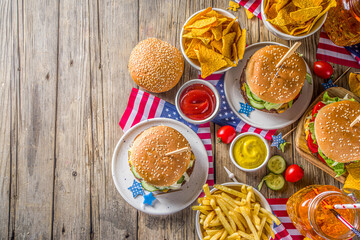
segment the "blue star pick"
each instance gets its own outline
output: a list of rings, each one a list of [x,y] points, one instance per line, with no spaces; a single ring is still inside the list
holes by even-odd
[[[330,80],[326,83],[321,83],[325,89],[325,90],[332,87],[336,87],[338,86],[333,83],[332,79],[328,79]]]
[[[144,199],[143,204],[146,204],[150,206],[152,205],[154,200],[156,200],[156,198],[154,197],[152,192],[148,193],[150,194],[145,194],[143,195]]]
[[[140,183],[135,180],[133,181],[133,185],[128,188],[132,193],[133,194],[133,198],[135,198],[139,195],[144,195],[144,191],[143,191],[141,183]]]
[[[239,111],[239,113],[243,113],[247,115],[249,118],[250,113],[256,109],[254,108],[247,103],[241,103],[240,101],[240,107],[241,107]]]
[[[282,137],[282,133],[280,133],[276,136],[274,135],[272,136],[273,142],[271,144],[272,148],[273,146],[278,148],[280,151],[280,144],[285,143],[285,141]]]

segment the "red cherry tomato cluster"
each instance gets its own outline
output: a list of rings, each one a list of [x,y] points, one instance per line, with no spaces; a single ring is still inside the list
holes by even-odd
[[[217,133],[217,138],[219,142],[223,142],[223,143],[227,144],[231,143],[233,139],[234,139],[236,135],[236,131],[235,131],[234,127],[227,125],[220,128]]]
[[[318,61],[314,63],[313,69],[315,74],[320,77],[324,79],[328,79],[332,76],[333,72],[333,68],[328,62],[324,61]]]

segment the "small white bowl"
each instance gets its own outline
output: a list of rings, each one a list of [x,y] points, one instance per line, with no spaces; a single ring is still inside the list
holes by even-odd
[[[209,82],[205,80],[199,79],[195,79],[187,82],[181,86],[176,95],[175,102],[176,108],[181,117],[188,122],[194,124],[201,124],[206,123],[210,121],[215,118],[218,113],[220,109],[220,96],[216,88]],[[202,84],[210,88],[213,92],[216,100],[215,107],[214,111],[211,116],[203,120],[196,120],[188,118],[181,110],[180,105],[180,96],[184,89],[193,84]]]
[[[253,188],[254,193],[257,199],[260,203],[261,207],[262,207],[271,212],[272,212],[272,210],[269,204],[266,199],[257,189]],[[196,229],[199,239],[203,239],[203,237],[200,224],[199,222],[200,218],[200,211],[198,211],[196,212],[195,223]],[[220,185],[226,186],[231,188],[235,187],[239,188],[243,185],[250,186],[248,185],[243,183],[229,182],[228,183],[224,183]],[[212,193],[218,190],[214,188],[210,191]],[[272,230],[273,228],[273,223],[271,226]]]
[[[253,172],[257,171],[262,168],[266,165],[270,157],[270,148],[268,143],[264,137],[263,137],[259,134],[250,132],[246,132],[246,133],[239,134],[232,142],[230,146],[229,152],[230,158],[233,164],[238,168],[243,171],[248,172]],[[267,154],[265,159],[263,163],[258,167],[253,169],[250,169],[244,168],[238,165],[233,156],[233,149],[236,142],[241,138],[248,135],[252,135],[258,137],[262,140],[265,145],[267,150]]]
[[[201,69],[200,65],[194,62],[189,58],[187,56],[185,53],[183,37],[182,38],[184,31],[184,27],[189,21],[191,19],[196,15],[201,12],[205,10],[206,9],[201,9],[203,10],[198,11],[188,18],[181,29],[180,36],[180,48],[183,55],[187,62],[193,67],[199,71],[201,71]],[[227,17],[235,19],[235,16],[229,12],[222,9],[216,8],[211,8],[215,11]],[[214,72],[211,74],[220,74],[225,72],[232,68],[233,67],[227,67]],[[242,26],[238,20],[237,18],[236,23],[237,21],[241,28],[242,30]]]
[[[277,29],[269,22],[268,23],[266,15],[264,12],[264,0],[262,0],[261,3],[261,12],[262,20],[265,26],[271,33],[280,38],[286,40],[300,40],[310,36],[314,34],[319,30],[320,30],[326,19],[327,15],[327,13],[325,14],[320,18],[317,21],[312,28],[309,33],[305,34],[300,34],[302,35],[295,36],[288,34],[285,33]]]

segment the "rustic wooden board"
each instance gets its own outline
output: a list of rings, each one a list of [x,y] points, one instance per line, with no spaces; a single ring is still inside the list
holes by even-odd
[[[319,168],[324,171],[338,181],[344,184],[346,177],[345,175],[335,178],[336,174],[328,165],[322,162],[316,157],[314,156],[308,148],[307,143],[305,137],[305,132],[304,125],[307,116],[311,113],[314,106],[320,101],[321,101],[324,93],[327,91],[330,97],[339,97],[343,98],[346,94],[360,102],[360,98],[359,98],[351,92],[343,88],[339,87],[335,87],[326,90],[319,95],[308,108],[303,116],[300,120],[296,132],[295,141],[296,145],[296,149],[301,156],[308,161]]]
[[[52,230],[53,183],[56,110],[57,55],[58,48],[57,44],[58,28],[58,1],[42,0],[40,1],[18,1],[18,28],[19,66],[17,66],[20,76],[15,91],[19,94],[16,101],[18,110],[11,118],[16,118],[18,135],[14,143],[17,150],[15,167],[11,170],[16,174],[16,186],[10,190],[17,192],[11,200],[16,202],[14,208],[11,212],[14,216],[15,221],[11,228],[11,237],[18,239],[30,238],[35,239],[50,239]]]
[[[59,37],[58,68],[57,99],[62,99],[57,104],[56,143],[55,150],[56,158],[54,188],[54,202],[53,237],[57,239],[84,239],[90,235],[91,227],[90,198],[90,165],[92,154],[92,131],[90,97],[90,79],[89,18],[90,20],[88,1],[78,1],[66,0],[60,2],[59,29],[60,34]]]

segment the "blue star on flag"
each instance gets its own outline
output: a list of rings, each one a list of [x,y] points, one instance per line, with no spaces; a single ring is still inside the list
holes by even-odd
[[[285,141],[282,137],[282,133],[280,133],[276,136],[274,135],[272,136],[273,142],[271,144],[272,147],[277,147],[280,151],[280,145],[284,143],[285,143]]]
[[[330,80],[326,83],[321,83],[325,89],[325,90],[332,87],[336,87],[338,86],[333,83],[332,79],[328,79]]]
[[[132,193],[133,194],[133,198],[135,198],[139,195],[144,195],[144,191],[143,191],[141,183],[140,183],[135,180],[133,181],[133,185],[128,188]]]
[[[239,113],[243,113],[247,115],[249,118],[250,113],[256,109],[254,108],[247,103],[241,103],[240,101],[240,107],[241,107],[239,111]]]
[[[154,197],[152,192],[151,192],[148,194],[143,195],[144,199],[143,204],[145,204],[151,206],[156,198]]]

